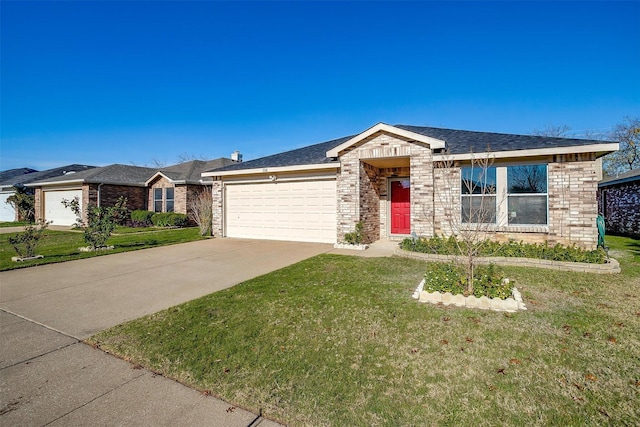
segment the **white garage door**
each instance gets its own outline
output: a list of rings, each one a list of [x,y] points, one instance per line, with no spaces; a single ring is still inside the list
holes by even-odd
[[[12,206],[6,203],[7,198],[14,194],[13,192],[9,193],[0,193],[0,221],[15,221],[15,211]]]
[[[72,212],[70,208],[65,208],[61,201],[64,199],[71,201],[74,197],[78,197],[80,201],[82,210],[82,190],[59,190],[55,191],[44,191],[44,216],[46,221],[52,221],[52,224],[57,225],[73,225],[77,220],[76,215]]]
[[[250,184],[226,184],[226,235],[230,237],[332,243],[336,242],[336,180],[314,180],[309,181],[256,183]]]

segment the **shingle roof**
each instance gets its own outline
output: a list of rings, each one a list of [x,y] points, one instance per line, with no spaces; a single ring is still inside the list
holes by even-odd
[[[486,152],[488,148],[493,152],[566,147],[612,143],[610,141],[592,140],[569,138],[564,138],[528,135],[509,134],[460,130],[404,125],[394,125],[396,127],[433,138],[445,141],[447,145],[447,151],[451,154],[464,154],[474,152]]]
[[[3,180],[0,185],[5,186],[10,186],[23,185],[37,181],[46,180],[57,177],[62,178],[67,178],[77,173],[83,173],[96,168],[95,166],[76,164],[69,165],[63,166],[42,171],[39,171],[17,176],[14,177],[5,181]]]
[[[461,130],[405,125],[393,125],[398,128],[445,141],[449,154],[462,154],[474,152],[485,152],[488,148],[494,152],[580,146],[611,143],[608,141],[592,140],[508,134]],[[290,166],[318,164],[335,162],[337,161],[326,157],[326,152],[353,138],[355,135],[345,137],[289,151],[272,155],[218,169],[214,171],[227,171]]]
[[[201,174],[203,171],[223,166],[233,162],[233,160],[225,158],[221,158],[207,161],[199,160],[185,162],[164,168],[151,168],[131,165],[115,164],[51,178],[34,180],[30,185],[35,186],[47,184],[58,184],[66,182],[101,183],[107,184],[122,185],[144,186],[148,180],[152,178],[156,173],[160,172],[169,178],[175,181],[184,181],[190,183],[198,183],[202,179]]]
[[[37,170],[29,168],[16,168],[18,169],[13,169],[2,171],[0,173],[0,183],[3,183],[8,180],[22,175],[29,174],[35,172],[37,172]]]
[[[603,187],[620,184],[627,182],[637,181],[640,180],[640,169],[636,169],[620,174],[618,176],[606,178],[599,182],[599,187]]]
[[[200,160],[195,160],[182,163],[157,170],[167,177],[174,181],[184,181],[188,183],[199,183],[202,178],[201,174],[206,171],[223,167],[230,165],[236,164],[236,162],[228,158],[218,158],[218,159],[206,161]]]
[[[129,185],[142,185],[158,170],[156,169],[129,165],[114,164],[108,166],[95,168],[61,176],[59,176],[49,179],[42,179],[30,183],[30,186],[68,182],[70,181],[90,183],[103,183]]]
[[[280,153],[260,158],[253,160],[235,164],[214,170],[219,171],[228,171],[260,168],[279,167],[328,163],[336,162],[338,161],[326,157],[326,152],[331,149],[351,139],[354,136],[349,136],[301,148]]]

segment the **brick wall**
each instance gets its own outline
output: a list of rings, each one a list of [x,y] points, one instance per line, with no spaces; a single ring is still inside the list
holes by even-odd
[[[585,156],[581,156],[578,161],[574,161],[568,156],[557,157],[555,162],[549,163],[548,168],[549,224],[548,242],[553,245],[558,243],[567,244],[573,244],[588,249],[594,249],[597,244],[597,228],[596,224],[597,210],[596,197],[598,176],[594,159],[585,160]]]
[[[36,188],[34,192],[34,204],[35,216],[35,220],[38,221],[44,220],[43,203],[43,193],[41,188]]]
[[[99,188],[100,196],[100,206],[114,206],[117,201],[121,196],[127,198],[127,208],[130,210],[147,210],[147,199],[148,191],[146,187],[131,186],[113,185],[104,184]],[[83,184],[83,206],[87,206],[87,202],[98,206],[98,184]]]
[[[640,237],[640,179],[634,181],[603,187],[598,190],[599,208],[599,212],[605,217],[606,233],[635,236],[636,238]]]

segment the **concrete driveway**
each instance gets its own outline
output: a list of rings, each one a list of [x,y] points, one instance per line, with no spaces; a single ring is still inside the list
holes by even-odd
[[[79,341],[103,329],[217,291],[332,249],[331,245],[319,244],[230,239],[213,239],[183,244],[11,271],[0,273],[0,425],[153,425],[264,426],[277,424],[159,376],[92,348]]]

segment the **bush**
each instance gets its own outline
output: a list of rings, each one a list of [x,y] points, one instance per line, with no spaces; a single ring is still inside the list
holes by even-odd
[[[36,248],[39,241],[43,236],[43,234],[50,223],[39,221],[39,224],[27,224],[24,229],[24,231],[8,238],[8,240],[18,255],[23,258],[34,257]]]
[[[601,264],[605,263],[607,257],[605,251],[601,248],[591,251],[584,250],[575,246],[565,246],[561,244],[550,246],[546,242],[542,244],[530,244],[522,242],[513,242],[501,243],[487,240],[482,246],[479,256],[522,257],[557,261],[578,262]],[[458,245],[464,246],[464,242],[457,242],[454,236],[446,238],[436,236],[429,238],[422,237],[417,239],[407,238],[401,242],[401,249],[417,252],[447,255],[459,255]]]
[[[151,221],[155,226],[162,227],[183,227],[187,225],[188,219],[187,215],[178,213],[170,212],[164,213],[156,213],[151,217]]]
[[[155,213],[151,211],[143,210],[135,210],[131,212],[131,219],[133,227],[147,227],[153,224],[151,219]]]
[[[364,224],[361,220],[360,222],[356,223],[354,232],[350,232],[345,234],[344,238],[346,243],[350,244],[357,245],[364,243],[365,238],[364,229]]]
[[[429,265],[424,277],[425,281],[424,290],[430,292],[449,292],[453,294],[464,294],[467,278],[465,270],[462,266],[457,265],[453,263],[433,263]],[[477,267],[474,273],[473,295],[477,297],[486,296],[490,298],[495,298],[506,299],[512,295],[513,282],[505,281],[502,271],[492,264],[488,266],[481,266]]]

